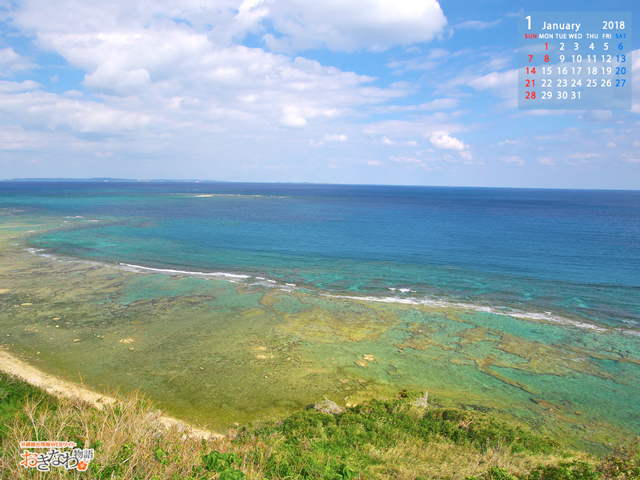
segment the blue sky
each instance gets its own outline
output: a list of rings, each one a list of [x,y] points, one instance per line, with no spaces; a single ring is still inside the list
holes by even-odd
[[[632,0],[600,2],[441,0],[326,0],[320,3],[301,0],[109,0],[0,0],[0,178],[48,177],[189,178],[235,181],[640,189],[640,54],[634,38],[633,104],[629,111],[525,111],[517,109],[517,13],[524,11],[630,11],[640,22],[640,3]]]

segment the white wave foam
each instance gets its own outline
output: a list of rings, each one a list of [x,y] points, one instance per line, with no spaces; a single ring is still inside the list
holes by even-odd
[[[282,284],[274,280],[261,277],[253,277],[249,275],[228,273],[229,272],[204,272],[154,268],[131,264],[119,263],[120,268],[124,268],[125,270],[139,273],[146,272],[174,275],[180,275],[193,276],[201,278],[213,278],[226,281],[235,284],[244,282],[256,286],[262,286],[270,288],[275,288],[289,292],[297,290],[297,285],[292,283],[286,283]],[[252,283],[246,281],[253,278],[263,280]]]
[[[205,277],[215,277],[217,278],[222,277],[230,279],[247,279],[252,277],[248,275],[235,274],[224,272],[207,272],[189,271],[169,269],[165,269],[155,268],[123,263],[119,263],[119,265],[135,270],[149,271],[158,273],[162,273],[194,276]]]
[[[401,288],[391,287],[387,287],[388,290],[393,291],[398,291],[402,293],[419,293],[415,290],[412,290],[408,288]]]
[[[618,330],[621,331],[623,333],[635,336],[640,337],[640,331],[634,330]]]
[[[328,294],[319,294],[330,297],[386,303],[394,303],[410,305],[417,305],[444,308],[451,308],[476,311],[536,321],[544,321],[577,327],[600,332],[604,332],[609,331],[609,329],[592,324],[555,315],[550,312],[541,313],[517,311],[498,307],[494,307],[431,299],[427,298],[420,299],[413,297],[385,297],[363,296],[355,296]]]
[[[121,269],[127,271],[139,273],[156,273],[163,274],[193,276],[201,278],[212,278],[229,282],[235,284],[245,282],[249,279],[253,278],[249,275],[224,272],[205,272],[147,267],[139,265],[123,263],[114,264],[106,262],[101,262],[77,259],[73,258],[59,258],[52,254],[46,253],[47,249],[29,248],[25,248],[30,254],[52,259],[64,263],[73,263]],[[293,291],[297,289],[297,285],[292,283],[279,284],[276,280],[268,279],[261,277],[254,277],[261,280],[250,285],[264,286],[270,288],[277,288],[289,292]]]
[[[106,263],[94,261],[77,259],[72,259],[60,258],[54,254],[46,253],[38,253],[41,252],[48,251],[48,249],[25,248],[23,249],[34,255],[47,258],[63,263],[72,263],[85,264],[94,266],[98,266],[113,267],[113,265]]]
[[[543,314],[528,312],[522,313],[502,313],[502,314],[518,318],[547,321],[557,323],[568,325],[573,325],[582,328],[600,332],[605,332],[610,330],[608,329],[592,324],[550,314],[547,313]]]
[[[249,198],[269,196],[267,195],[263,195],[232,193],[192,193],[176,192],[172,192],[167,195],[174,195],[182,197],[191,198],[199,198],[222,197],[244,197]],[[286,198],[284,197],[278,197],[281,198]]]
[[[319,296],[383,303],[393,303],[409,305],[416,305],[440,308],[451,308],[489,313],[527,320],[544,321],[577,327],[598,332],[607,332],[611,329],[557,315],[550,312],[539,313],[514,310],[507,307],[495,307],[427,298],[405,297],[366,296],[327,294],[318,292]],[[248,275],[223,272],[205,272],[155,268],[123,263],[113,264],[78,259],[65,260],[59,259],[55,255],[44,253],[48,249],[26,248],[25,250],[32,254],[70,263],[82,263],[96,266],[117,267],[129,271],[142,273],[146,272],[220,279],[233,283],[239,283],[248,279],[254,278],[259,281],[250,284],[289,291],[297,290],[297,285],[292,283],[279,284],[276,280],[261,277],[252,277]],[[388,287],[390,291],[411,292],[416,293],[415,291],[405,288],[398,288]],[[640,331],[615,329],[636,336],[640,336]]]

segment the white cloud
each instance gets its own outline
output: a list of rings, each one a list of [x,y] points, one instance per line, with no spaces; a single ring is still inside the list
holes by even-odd
[[[42,86],[38,83],[30,80],[26,80],[21,82],[3,81],[0,81],[0,93],[18,92],[22,92],[32,90],[36,90]]]
[[[122,28],[134,30],[151,23],[167,25],[181,23],[200,31],[208,30],[213,41],[220,46],[228,46],[249,33],[258,34],[266,32],[268,28],[275,31],[264,36],[266,42],[273,51],[298,50],[325,46],[333,51],[352,51],[362,49],[380,51],[395,45],[408,45],[419,42],[428,42],[444,32],[447,21],[437,0],[325,0],[321,2],[309,2],[305,0],[184,0],[178,3],[168,0],[146,0],[144,4],[122,0],[112,0],[107,4],[77,0],[62,0],[58,2],[43,0],[25,0],[13,22],[25,28],[37,29],[38,33],[66,31],[72,24],[78,33],[118,30]]]
[[[84,86],[101,97],[104,111],[118,112],[118,117],[143,116],[159,119],[158,125],[210,125],[220,121],[220,128],[229,129],[232,121],[243,122],[243,128],[273,129],[279,126],[303,128],[314,123],[347,115],[362,105],[378,103],[407,95],[408,88],[399,84],[387,89],[368,86],[374,78],[323,66],[316,61],[273,54],[260,49],[224,44],[225,33],[198,30],[197,25],[208,19],[218,18],[221,24],[238,21],[235,17],[262,7],[258,2],[245,3],[239,14],[233,1],[184,1],[176,8],[170,2],[155,0],[139,10],[129,2],[114,1],[107,7],[70,0],[53,8],[48,2],[26,1],[23,9],[14,13],[15,24],[28,31],[34,31],[40,46],[62,55],[73,67],[86,71]],[[40,113],[57,117],[52,119],[41,118],[39,123],[60,125],[59,115],[52,109],[45,109]],[[5,84],[6,88],[29,90],[36,85],[23,82],[22,86]],[[185,18],[195,26],[173,22],[171,18]],[[90,102],[81,108],[96,110],[98,105]],[[32,129],[38,122],[26,122],[25,126]],[[22,114],[17,119],[23,123],[28,115]],[[86,101],[80,97],[76,107]]]
[[[440,48],[433,48],[425,55],[416,57],[406,60],[394,60],[387,63],[386,66],[393,69],[395,74],[400,74],[406,71],[417,70],[431,70],[443,64],[445,61],[453,56],[448,50]]]
[[[446,132],[433,132],[429,137],[431,144],[435,147],[440,149],[455,150],[463,150],[468,147],[460,140],[454,137],[452,137]]]
[[[144,128],[152,122],[152,116],[143,113],[125,111],[112,108],[101,103],[66,99],[57,95],[40,91],[16,94],[0,94],[0,115],[18,122],[22,126],[29,129],[58,130],[56,129],[69,130],[84,133],[90,132],[110,135]]]
[[[35,34],[39,45],[64,57],[72,66],[87,71],[83,85],[97,93],[108,95],[135,96],[146,107],[157,108],[162,105],[203,110],[215,103],[212,112],[240,112],[270,117],[271,123],[275,112],[281,112],[279,123],[288,126],[305,126],[311,118],[333,118],[348,108],[404,96],[407,92],[406,88],[383,89],[363,86],[374,78],[319,65],[316,61],[271,54],[261,49],[230,45],[231,37],[243,34],[238,29],[239,18],[259,9],[261,19],[265,8],[270,11],[298,4],[289,2],[263,3],[257,1],[207,0],[185,0],[177,6],[174,1],[150,0],[141,8],[127,1],[115,0],[107,6],[74,0],[52,3],[32,0],[24,3],[23,8],[13,13],[15,25]],[[371,5],[368,0],[361,4],[318,4],[331,13],[328,18],[341,9],[353,9],[355,14]],[[406,11],[413,13],[440,7],[434,0],[425,5],[417,3]],[[310,16],[320,7],[305,3]],[[174,22],[176,18],[183,19],[194,27]],[[205,22],[215,26],[212,31],[206,31]],[[243,27],[250,30],[256,26],[254,22]],[[382,3],[383,14],[391,6]],[[234,34],[221,32],[226,28]]]
[[[410,120],[391,119],[367,124],[362,128],[362,132],[366,135],[381,136],[391,136],[394,138],[401,138],[412,139],[419,136],[427,138],[432,134],[424,132],[458,132],[466,130],[468,127],[458,122],[454,115],[441,112],[436,112],[428,115],[422,115],[418,118]]]
[[[307,125],[307,120],[322,117],[328,118],[333,117],[337,113],[336,109],[325,109],[304,105],[290,105],[283,108],[282,112],[281,123],[282,125],[290,127],[303,127]]]
[[[42,133],[38,132],[29,132],[19,127],[5,126],[0,129],[0,151],[37,150],[46,146]]]
[[[515,155],[503,159],[504,162],[516,165],[521,166],[525,165],[525,163],[519,156]]]
[[[586,122],[594,124],[598,124],[611,121],[614,117],[612,111],[608,110],[588,110],[580,117]]]
[[[550,157],[539,157],[538,160],[539,163],[543,165],[552,166],[554,165],[554,163]]]
[[[639,163],[640,161],[640,155],[637,155],[626,153],[621,156],[622,160],[627,163]]]
[[[341,134],[326,134],[323,139],[326,142],[346,142],[348,139],[347,135]]]
[[[640,92],[640,49],[632,51],[632,66],[633,64],[632,73],[633,88],[632,103],[632,111],[635,113],[640,113],[640,100],[638,92]]]
[[[571,154],[567,157],[570,159],[577,159],[581,160],[598,157],[598,155],[594,153],[573,153],[575,154]]]
[[[60,55],[70,67],[84,73],[83,85],[63,93],[44,92],[45,87],[31,80],[0,83],[0,123],[18,128],[31,139],[37,134],[46,159],[59,154],[60,162],[71,166],[71,158],[113,166],[119,163],[135,177],[153,170],[154,161],[168,170],[163,176],[176,176],[166,158],[184,158],[184,165],[206,165],[216,176],[247,164],[258,154],[269,159],[291,156],[295,148],[310,148],[360,137],[364,112],[368,113],[381,104],[418,92],[414,84],[400,81],[386,88],[371,85],[375,78],[343,70],[300,57],[293,57],[237,44],[248,31],[261,36],[266,22],[274,25],[274,15],[285,15],[296,3],[225,0],[185,0],[177,4],[168,0],[148,0],[142,5],[135,2],[116,0],[103,4],[81,0],[62,0],[54,4],[41,0],[24,0],[10,13],[12,27],[33,39],[39,49]],[[436,1],[402,2],[395,17],[388,12],[396,8],[387,0],[371,7],[373,0],[351,3],[305,4],[301,22],[319,28],[337,13],[350,9],[361,18],[353,27],[372,33],[368,40],[355,31],[349,32],[342,18],[335,25],[344,37],[331,48],[385,48],[389,45],[433,38],[437,29],[428,26],[446,22]],[[411,122],[413,130],[379,125],[382,131],[374,136],[392,135],[400,144],[425,132],[425,121]],[[318,45],[336,40],[332,37],[321,38],[318,29],[296,33],[285,35],[294,46],[308,42]],[[10,49],[4,49],[4,74],[36,66]],[[429,99],[417,109],[432,110],[456,106],[457,100]],[[460,129],[445,118],[424,116],[427,125],[436,124],[450,132]],[[338,120],[345,128],[337,133],[320,125]],[[14,151],[25,142],[4,142]],[[281,159],[279,170],[295,169]],[[228,158],[244,155],[245,161],[228,162]],[[44,74],[53,82],[60,70]],[[65,85],[69,78],[61,76],[58,85]],[[425,22],[430,7],[436,14]],[[355,117],[358,121],[354,128],[348,122]],[[421,27],[411,33],[411,25]]]
[[[517,82],[518,74],[516,69],[503,72],[493,72],[483,76],[475,78],[467,82],[467,84],[477,90],[485,90],[489,89],[503,96],[510,96],[517,92]]]
[[[283,109],[281,120],[282,125],[293,127],[302,127],[307,124],[307,120],[302,116],[300,112],[300,108],[296,106],[288,106]]]
[[[453,26],[454,29],[463,29],[482,30],[496,26],[501,23],[501,19],[498,19],[491,22],[488,22],[473,20],[460,23]]]
[[[93,154],[97,157],[102,158],[107,158],[113,156],[113,152],[107,151],[97,151]]]
[[[401,163],[405,163],[421,165],[425,165],[424,161],[420,159],[413,157],[401,157],[391,156],[390,158],[395,162]]]
[[[454,108],[458,106],[458,99],[454,98],[444,98],[442,99],[436,99],[430,102],[423,103],[417,106],[416,110],[436,110]]]
[[[381,113],[417,111],[440,110],[454,108],[458,106],[459,100],[456,98],[441,98],[417,105],[395,105],[376,107],[374,111]]]
[[[517,85],[518,71],[514,69],[507,70],[513,63],[515,50],[495,49],[489,50],[485,49],[479,50],[464,49],[454,53],[465,57],[464,66],[458,67],[460,71],[457,75],[438,81],[437,87],[434,94],[446,96],[450,98],[462,98],[471,96],[468,89],[462,87],[470,87],[477,91],[487,91],[507,101],[501,103],[501,108],[517,108]]]
[[[335,51],[353,51],[361,49],[380,51],[399,44],[405,45],[429,41],[442,33],[447,21],[437,0],[351,0],[346,2],[342,0],[325,0],[321,2],[309,2],[305,0],[281,0],[268,3],[269,17],[274,27],[284,38],[278,39],[271,35],[266,36],[265,40],[271,49],[278,50],[292,48],[298,50],[324,46]]]
[[[516,100],[517,70],[508,70],[514,61],[515,49],[491,48],[484,40],[463,34],[459,51],[446,43],[413,45],[382,55],[353,56],[355,73],[326,65],[341,59],[325,51],[319,55],[325,63],[243,46],[242,39],[251,33],[251,46],[268,32],[287,51],[306,48],[343,50],[379,50],[395,45],[427,41],[447,30],[446,20],[435,0],[368,0],[313,2],[298,0],[150,0],[143,1],[20,0],[5,17],[10,30],[18,33],[22,57],[10,48],[0,49],[0,130],[0,148],[6,149],[0,160],[4,173],[8,156],[27,151],[23,163],[38,158],[50,164],[70,169],[93,163],[139,170],[131,178],[154,172],[167,178],[194,173],[230,180],[346,181],[346,176],[313,177],[330,163],[353,175],[356,167],[370,173],[362,181],[431,181],[432,176],[387,176],[387,171],[417,172],[428,165],[461,175],[436,180],[490,183],[500,176],[474,177],[463,168],[500,150],[499,160],[527,149],[537,152],[527,164],[553,157],[559,186],[563,167],[570,183],[581,185],[564,161],[589,162],[595,168],[634,168],[640,124],[619,112],[584,113],[584,121],[607,123],[608,133],[584,127],[572,132],[530,117],[534,138],[505,139],[517,111],[496,117],[475,101],[484,91],[509,101]],[[438,75],[407,75],[412,81],[390,84],[385,74],[379,79],[359,72],[374,72],[392,56],[387,66],[398,71],[431,69]],[[38,67],[32,61],[58,54],[67,62],[63,67],[44,65],[38,74],[45,86],[24,75]],[[378,156],[382,144],[394,145],[395,160],[383,159],[385,168],[366,168]],[[466,22],[454,28],[489,28],[493,22]],[[500,161],[488,163],[487,169],[518,172]],[[229,171],[254,168],[254,177],[230,176]],[[640,91],[640,58],[635,69],[634,91]],[[570,153],[590,151],[601,157],[570,158]],[[463,142],[464,132],[475,132],[472,147]],[[77,76],[84,77],[83,85],[68,85]],[[422,14],[430,7],[434,16],[425,22]],[[566,113],[570,126],[579,113]],[[638,95],[634,95],[634,111],[640,112]],[[46,93],[68,87],[75,91]],[[329,151],[337,157],[336,162],[326,158]],[[377,65],[359,61],[377,58]]]
[[[32,63],[29,59],[18,54],[11,48],[0,49],[0,77],[5,77],[10,76],[18,72],[37,68],[36,64]]]
[[[446,162],[448,161],[447,157],[441,160],[427,159],[423,159],[415,157],[406,157],[404,156],[400,157],[392,156],[389,158],[398,165],[403,167],[406,170],[410,171],[418,167],[422,171],[427,171],[440,170],[443,168],[438,165],[438,163]]]
[[[509,108],[516,108],[518,104],[518,89],[517,85],[518,73],[516,69],[502,71],[494,71],[488,74],[481,76],[469,77],[465,75],[462,76],[456,81],[467,85],[478,91],[489,91],[496,96],[505,100],[503,106]],[[488,67],[503,68],[508,60],[506,57],[496,57],[490,61]],[[539,110],[534,110],[526,113],[533,113],[540,112]],[[550,113],[555,113],[558,111],[554,111]]]
[[[382,164],[382,162],[375,160],[371,160],[366,163],[370,166],[381,166]]]

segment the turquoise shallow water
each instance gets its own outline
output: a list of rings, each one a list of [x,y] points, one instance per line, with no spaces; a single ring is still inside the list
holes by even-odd
[[[461,302],[487,308],[516,310],[550,318],[554,315],[634,329],[640,325],[640,192],[524,190],[497,189],[235,184],[4,184],[1,189],[2,205],[52,215],[82,216],[99,222],[86,222],[80,227],[51,232],[32,240],[32,246],[83,258],[155,268],[197,272],[224,272],[251,276],[250,282],[271,280],[340,294],[351,293],[424,302],[434,301]]]
[[[23,241],[39,270],[9,271],[3,279],[31,293],[40,284],[65,277],[43,311],[33,318],[21,309],[9,309],[5,325],[22,348],[49,349],[57,373],[80,371],[99,382],[134,390],[138,385],[176,414],[217,418],[218,425],[250,420],[269,411],[296,408],[327,394],[348,403],[396,387],[428,388],[443,401],[495,408],[539,426],[557,425],[583,438],[611,433],[610,426],[639,434],[640,414],[636,400],[640,387],[640,194],[636,192],[594,192],[533,190],[233,184],[0,184],[0,206],[9,218],[46,218],[60,227],[34,234]],[[45,316],[65,318],[69,336],[42,337],[23,331],[25,323]],[[85,334],[75,348],[79,360],[55,357],[53,353],[81,331]],[[129,336],[135,340],[130,346],[119,341]]]

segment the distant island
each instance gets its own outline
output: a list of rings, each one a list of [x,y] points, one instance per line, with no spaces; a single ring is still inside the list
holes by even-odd
[[[17,178],[0,180],[3,182],[103,182],[126,183],[206,183],[227,183],[226,181],[214,180],[184,179],[127,179],[107,177],[97,177],[95,178]]]

